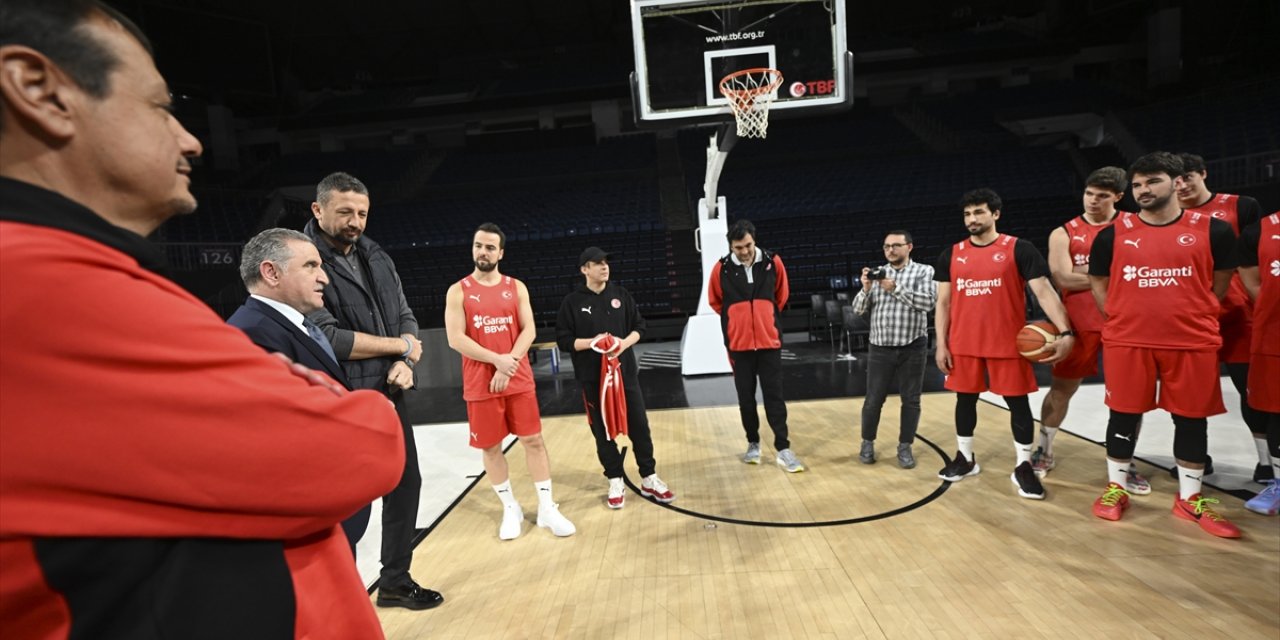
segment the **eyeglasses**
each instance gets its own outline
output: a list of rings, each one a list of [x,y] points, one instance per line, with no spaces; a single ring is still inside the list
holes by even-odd
[[[884,250],[897,249],[906,247],[909,244],[905,243],[893,243],[889,244],[884,244],[883,247]]]

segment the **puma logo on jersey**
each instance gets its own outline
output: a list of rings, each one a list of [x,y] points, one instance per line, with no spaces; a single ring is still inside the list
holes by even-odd
[[[1118,434],[1114,434],[1116,438],[1121,439],[1128,441],[1132,441],[1132,438],[1129,436],[1117,433]]]
[[[468,298],[477,302],[480,302],[480,297],[477,293],[477,295],[468,295]]]
[[[1126,239],[1122,242],[1125,244],[1132,245],[1135,249],[1140,248],[1139,245],[1141,238],[1137,239]]]
[[[1070,237],[1073,240],[1077,240],[1082,243],[1086,241],[1086,237],[1082,235],[1074,235]]]
[[[956,258],[957,261],[961,263],[967,264],[967,258],[968,257],[960,256]]]
[[[592,310],[590,306],[586,306],[588,307],[583,307],[582,306],[581,311],[588,314],[592,314]]]
[[[1271,237],[1272,240],[1280,240],[1280,235],[1274,235],[1274,233]]]
[[[477,432],[471,430],[470,434],[471,438],[474,442],[478,440],[478,436]]]

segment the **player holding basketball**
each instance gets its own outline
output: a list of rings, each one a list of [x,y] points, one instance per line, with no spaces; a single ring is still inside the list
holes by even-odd
[[[1252,476],[1255,482],[1264,483],[1274,478],[1267,449],[1266,420],[1254,410],[1247,401],[1250,360],[1250,342],[1253,308],[1239,277],[1233,277],[1222,307],[1219,323],[1219,330],[1223,343],[1219,353],[1219,361],[1225,364],[1233,384],[1240,396],[1240,408],[1245,422],[1252,434],[1259,461]],[[1180,206],[1188,213],[1198,213],[1228,222],[1237,236],[1242,230],[1260,221],[1262,208],[1252,197],[1210,192],[1205,182],[1207,171],[1203,158],[1187,152],[1179,155],[1184,165],[1183,187],[1176,194]]]
[[[527,464],[539,499],[537,526],[549,528],[556,536],[571,536],[577,529],[559,511],[553,500],[549,458],[541,432],[540,415],[531,368],[525,356],[536,334],[528,290],[521,281],[501,274],[498,267],[504,253],[505,235],[497,225],[485,223],[476,228],[472,248],[474,272],[450,287],[446,299],[445,324],[449,346],[463,355],[463,386],[470,428],[470,446],[482,450],[485,471],[501,501],[504,513],[498,536],[505,541],[520,536],[525,515],[512,492],[502,442],[508,433],[516,435],[524,446]]]
[[[1239,275],[1243,285],[1254,302],[1253,330],[1248,381],[1248,400],[1252,408],[1265,419],[1270,465],[1274,478],[1280,478],[1280,384],[1276,384],[1280,377],[1280,212],[1276,212],[1242,231],[1239,246],[1240,262]],[[1272,479],[1265,490],[1245,503],[1246,508],[1265,515],[1276,515],[1280,508],[1280,482]]]
[[[1103,329],[1104,354],[1107,364],[1106,403],[1110,410],[1106,441],[1109,484],[1093,506],[1095,516],[1118,521],[1131,502],[1125,485],[1134,450],[1138,422],[1143,414],[1159,406],[1171,413],[1175,427],[1174,450],[1179,476],[1179,493],[1173,505],[1174,516],[1194,521],[1212,535],[1236,539],[1241,531],[1210,507],[1219,501],[1200,495],[1207,453],[1207,416],[1225,413],[1217,371],[1217,352],[1223,342],[1218,332],[1219,301],[1224,297],[1237,264],[1235,238],[1229,224],[1206,215],[1181,211],[1174,193],[1181,188],[1185,170],[1178,156],[1162,151],[1140,157],[1129,169],[1129,179],[1141,213],[1120,215],[1112,227],[1100,231],[1093,245],[1089,269],[1092,291],[1106,317]]]
[[[1027,395],[1037,388],[1031,364],[1017,352],[1015,337],[1026,321],[1025,289],[1028,284],[1061,336],[1052,343],[1053,356],[1042,362],[1057,363],[1069,354],[1075,342],[1065,308],[1048,280],[1049,269],[1044,259],[1029,241],[996,232],[996,222],[1001,217],[1002,200],[993,190],[984,188],[965,193],[960,201],[970,238],[943,250],[934,272],[939,287],[935,319],[937,339],[936,363],[946,377],[945,387],[957,393],[955,415],[958,449],[956,456],[937,475],[952,483],[980,472],[973,450],[973,434],[977,424],[976,406],[980,393],[988,389],[1003,396],[1009,406],[1017,463],[1011,478],[1023,498],[1044,499],[1044,489],[1031,464],[1034,424]]]
[[[1126,186],[1126,174],[1123,168],[1109,166],[1095,170],[1087,177],[1083,197],[1083,212],[1056,229],[1049,235],[1048,262],[1053,280],[1061,292],[1062,300],[1077,338],[1077,344],[1068,357],[1053,366],[1051,388],[1043,399],[1041,411],[1041,443],[1032,456],[1032,468],[1042,477],[1055,466],[1052,446],[1056,435],[1067,414],[1070,400],[1079,388],[1082,378],[1098,375],[1097,361],[1101,348],[1102,315],[1093,298],[1087,273],[1092,242],[1100,231],[1111,226],[1117,214],[1116,204],[1123,196]],[[1148,481],[1137,473],[1136,467],[1131,467],[1126,485],[1131,494],[1146,495],[1151,491]]]

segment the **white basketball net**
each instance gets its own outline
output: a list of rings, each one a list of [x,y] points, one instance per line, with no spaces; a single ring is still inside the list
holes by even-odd
[[[760,68],[741,71],[725,76],[720,83],[720,91],[728,100],[737,122],[737,133],[739,137],[764,139],[767,134],[769,109],[778,88],[783,80],[781,72],[775,69]]]

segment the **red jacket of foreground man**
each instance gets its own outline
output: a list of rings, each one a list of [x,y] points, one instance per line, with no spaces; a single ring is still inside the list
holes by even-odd
[[[60,195],[21,182],[0,178],[0,509],[0,636],[11,638],[375,638],[383,635],[338,523],[366,503],[394,488],[401,473],[404,453],[399,423],[391,404],[374,391],[336,394],[309,384],[159,272],[162,262],[155,247]]]
[[[782,334],[780,313],[790,295],[786,270],[780,257],[757,246],[755,262],[746,266],[740,264],[732,253],[722,258],[711,274],[708,289],[708,303],[720,316],[726,345],[729,351],[744,351],[780,349]]]

